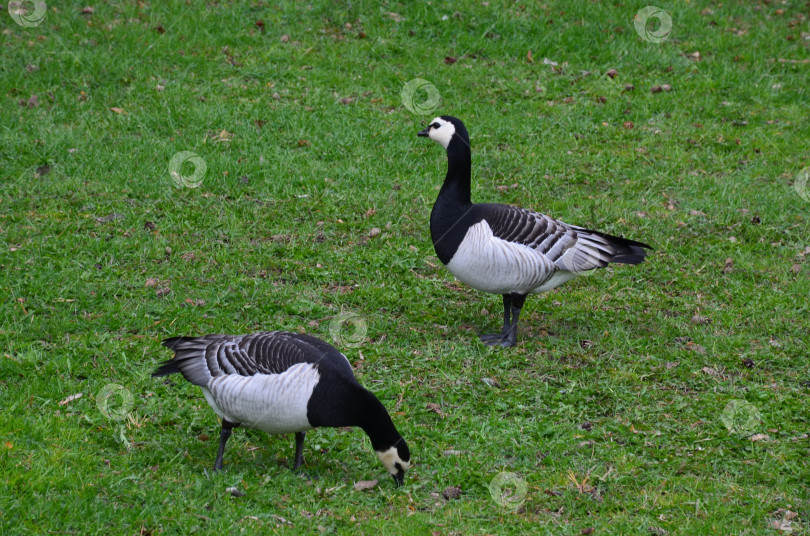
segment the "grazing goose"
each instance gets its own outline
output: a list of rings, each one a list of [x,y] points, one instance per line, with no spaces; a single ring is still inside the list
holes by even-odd
[[[410,453],[406,443],[395,427],[386,409],[376,397],[357,382],[347,358],[334,347],[312,336],[285,332],[262,332],[243,336],[209,335],[198,337],[176,337],[163,340],[162,344],[175,352],[174,357],[160,365],[152,377],[164,376],[179,372],[191,383],[200,386],[209,405],[222,419],[219,448],[213,469],[221,470],[225,446],[233,428],[242,426],[277,434],[296,433],[295,470],[303,463],[303,444],[306,431],[321,426],[334,427],[359,426],[366,432],[378,457],[399,486],[403,483],[406,470],[410,467]]]
[[[585,272],[606,266],[610,263],[640,264],[651,247],[642,243],[567,224],[536,212],[512,206],[499,204],[474,204],[471,200],[471,149],[467,130],[459,119],[448,116],[436,117],[418,136],[429,137],[447,150],[448,164],[446,178],[431,212],[430,228],[433,244],[439,259],[457,279],[481,291],[502,295],[504,310],[502,333],[480,336],[487,345],[512,346],[516,343],[517,326],[521,309],[528,294],[548,291]]]

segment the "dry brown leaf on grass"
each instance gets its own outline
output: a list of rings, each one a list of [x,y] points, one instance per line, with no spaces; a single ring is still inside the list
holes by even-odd
[[[125,110],[119,107],[110,107],[109,110],[117,114],[126,114]]]
[[[772,62],[776,61],[780,63],[797,64],[806,64],[810,63],[810,59],[789,59],[779,58],[775,60],[768,60]]]
[[[703,325],[707,324],[711,322],[711,319],[703,316],[698,313],[696,313],[691,319],[691,321],[695,324],[699,325]]]
[[[219,133],[210,138],[216,143],[230,142],[234,139],[234,134],[229,132],[225,129],[222,129]]]
[[[27,107],[31,108],[39,106],[38,105],[38,96],[36,95],[31,95],[29,99],[27,101],[24,99],[19,100],[18,104],[22,107]]]
[[[105,216],[95,218],[96,222],[101,223],[109,223],[114,221],[126,219],[122,214],[112,213]]]
[[[442,411],[440,406],[438,404],[434,403],[430,403],[426,405],[426,409],[427,409],[432,412],[437,414],[442,417],[446,417],[446,413]]]
[[[706,355],[706,351],[704,347],[691,341],[686,344],[687,349],[694,351],[702,355]]]
[[[80,392],[69,396],[63,400],[58,403],[61,406],[65,405],[71,402],[72,401],[82,397],[83,395],[84,394]]]
[[[354,484],[354,489],[357,491],[363,491],[372,489],[377,486],[379,480],[375,479],[368,481],[359,481]]]
[[[714,377],[722,377],[722,374],[715,369],[711,367],[702,367],[701,372]]]

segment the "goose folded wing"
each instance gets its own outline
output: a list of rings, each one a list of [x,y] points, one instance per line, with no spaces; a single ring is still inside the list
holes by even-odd
[[[311,345],[304,343],[296,334],[280,332],[264,332],[245,336],[209,335],[202,337],[178,337],[165,340],[162,344],[176,352],[174,358],[162,364],[155,375],[160,376],[179,371],[190,383],[206,387],[211,378],[224,375],[251,376],[258,374],[279,374],[299,363],[317,363],[322,352],[313,351]]]
[[[489,204],[480,206],[486,214],[485,219],[496,237],[506,241],[528,247],[542,254],[556,265],[558,269],[578,273],[604,267],[611,262],[618,262],[614,258],[618,252],[616,247],[610,243],[609,235],[570,225],[540,213],[508,205]]]

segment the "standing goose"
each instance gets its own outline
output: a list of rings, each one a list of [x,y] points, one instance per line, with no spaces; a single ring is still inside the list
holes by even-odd
[[[521,309],[528,294],[548,291],[583,273],[613,263],[640,264],[651,247],[642,243],[567,224],[536,212],[503,204],[475,204],[471,202],[471,150],[467,130],[459,119],[448,116],[436,117],[418,136],[429,137],[447,150],[448,166],[445,180],[431,213],[430,224],[431,237],[438,257],[456,278],[472,287],[485,292],[502,295],[504,312],[502,333],[480,336],[484,344],[508,347],[516,343],[517,326]]]
[[[152,376],[157,377],[180,372],[187,381],[200,386],[209,405],[222,419],[219,448],[213,469],[221,470],[225,446],[233,428],[240,426],[262,430],[272,434],[296,433],[295,470],[303,463],[303,444],[306,431],[320,426],[335,427],[358,426],[366,432],[378,457],[399,486],[403,483],[406,470],[410,467],[410,453],[406,443],[395,427],[386,409],[376,397],[357,382],[347,358],[334,347],[312,336],[283,332],[262,332],[243,336],[209,335],[198,337],[176,337],[163,340],[162,344],[175,352],[174,358],[161,364]]]

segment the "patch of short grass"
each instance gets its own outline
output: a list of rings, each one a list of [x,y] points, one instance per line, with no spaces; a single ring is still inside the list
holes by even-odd
[[[808,477],[808,202],[795,183],[810,154],[807,17],[804,3],[665,3],[673,24],[670,38],[658,45],[639,38],[632,19],[644,4],[577,3],[511,4],[494,1],[475,3],[224,3],[98,4],[50,4],[42,25],[25,29],[2,12],[0,185],[0,399],[3,408],[0,517],[3,534],[50,533],[338,532],[394,534],[549,533],[760,534],[781,526],[800,534],[809,531]],[[304,470],[292,474],[293,439],[238,429],[229,443],[224,474],[211,474],[219,425],[197,390],[180,379],[152,380],[150,373],[168,354],[158,343],[166,336],[277,329],[308,331],[344,349],[362,381],[385,402],[417,461],[404,489],[394,489],[361,431],[319,430],[308,435]],[[476,334],[499,326],[500,300],[455,283],[433,253],[426,222],[446,165],[441,149],[414,135],[439,112],[465,120],[472,136],[475,200],[520,204],[575,223],[649,242],[657,250],[643,266],[609,268],[527,301],[517,347],[504,351],[481,347]],[[403,86],[416,77],[432,82],[443,100],[432,115],[411,114],[400,99]],[[175,186],[168,164],[178,151],[194,151],[208,168],[198,189]],[[523,502],[501,506],[491,495],[492,479],[505,471],[527,485]],[[116,383],[132,395],[132,408],[116,421],[117,394],[105,415],[102,388]],[[340,312],[359,315],[368,331],[355,348],[351,331],[329,329]],[[734,399],[747,403],[729,431],[722,416]],[[373,491],[355,492],[354,481],[381,479]],[[447,486],[461,486],[458,500],[441,496]],[[234,499],[225,490],[233,485],[246,493]]]

